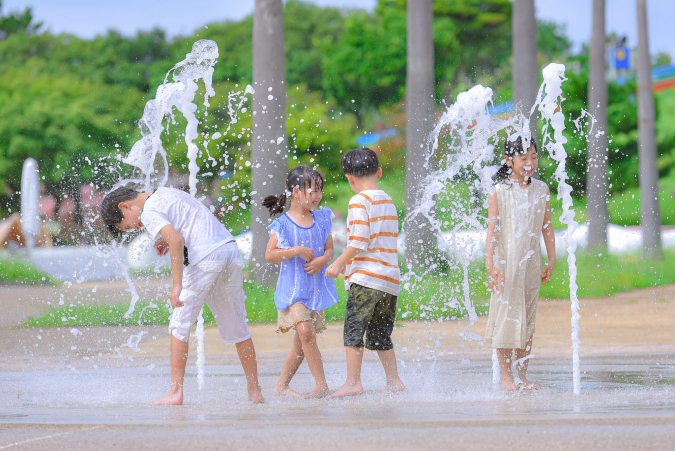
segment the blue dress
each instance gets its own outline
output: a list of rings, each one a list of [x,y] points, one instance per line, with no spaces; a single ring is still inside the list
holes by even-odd
[[[326,267],[322,268],[317,274],[309,275],[304,268],[305,260],[297,256],[289,260],[282,262],[275,294],[275,306],[280,311],[284,311],[296,302],[301,302],[308,308],[312,310],[324,310],[336,304],[339,300],[334,281],[325,275]],[[326,241],[331,234],[333,213],[330,208],[324,207],[319,210],[313,211],[313,224],[307,228],[299,226],[286,213],[274,220],[269,227],[272,233],[276,234],[278,241],[278,247],[284,249],[299,246],[310,247],[314,252],[316,258],[324,255]]]

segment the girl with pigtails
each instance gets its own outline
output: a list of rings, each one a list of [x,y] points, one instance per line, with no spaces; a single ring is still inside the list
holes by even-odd
[[[328,207],[317,209],[322,197],[324,175],[305,164],[293,168],[288,175],[284,194],[267,196],[262,203],[270,212],[270,216],[279,215],[270,226],[270,237],[265,256],[267,263],[280,263],[281,267],[275,293],[275,302],[278,312],[278,332],[284,333],[295,328],[292,348],[286,359],[282,373],[274,391],[278,395],[304,396],[289,388],[291,380],[305,358],[316,383],[316,389],[303,397],[308,398],[320,398],[329,394],[321,354],[316,341],[316,335],[325,329],[325,310],[339,301],[334,281],[326,277],[325,270],[334,255],[333,239],[331,234],[333,213]],[[290,208],[284,212],[290,197]]]

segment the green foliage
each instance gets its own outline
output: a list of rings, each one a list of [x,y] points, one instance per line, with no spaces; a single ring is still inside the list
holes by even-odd
[[[10,35],[19,33],[30,34],[37,32],[42,25],[42,23],[37,23],[33,22],[32,9],[29,7],[22,12],[13,12],[8,15],[0,14],[0,40],[5,39]],[[2,1],[0,1],[0,10],[2,10]]]
[[[666,249],[664,261],[644,261],[639,254],[615,256],[611,255],[596,256],[583,253],[577,253],[577,283],[579,287],[578,296],[583,297],[596,297],[607,296],[634,289],[666,285],[675,280],[675,251]],[[569,298],[569,278],[567,258],[558,260],[551,282],[542,288],[541,298],[558,299]]]
[[[38,284],[54,284],[58,282],[39,270],[32,265],[14,258],[0,257],[0,283],[15,283]]]

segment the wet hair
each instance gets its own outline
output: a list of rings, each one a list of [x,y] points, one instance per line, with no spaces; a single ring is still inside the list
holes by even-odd
[[[290,171],[287,177],[285,191],[279,195],[270,195],[264,198],[262,205],[270,210],[270,216],[284,212],[288,198],[291,196],[294,188],[307,189],[311,187],[311,182],[314,181],[316,190],[322,191],[326,177],[319,171],[312,168],[306,164],[301,164]]]
[[[521,155],[526,154],[529,148],[533,147],[538,154],[538,148],[536,143],[533,139],[528,149],[523,146],[523,140],[521,136],[519,136],[514,140],[506,140],[504,144],[504,158],[513,161],[513,159],[516,154]],[[504,162],[495,175],[495,179],[497,183],[509,183],[512,170],[513,169]],[[532,182],[530,177],[528,180],[528,185]]]
[[[106,195],[101,204],[101,216],[104,223],[107,227],[109,231],[115,238],[119,238],[121,232],[117,226],[124,218],[122,213],[119,207],[119,203],[135,199],[140,193],[132,188],[120,187]]]
[[[341,163],[344,174],[359,177],[365,177],[377,173],[379,166],[379,162],[377,154],[372,150],[368,148],[360,148],[358,149],[351,150],[342,157]]]

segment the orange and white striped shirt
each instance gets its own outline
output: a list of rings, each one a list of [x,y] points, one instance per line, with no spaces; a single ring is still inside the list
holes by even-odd
[[[348,246],[360,249],[356,257],[347,264],[345,276],[345,283],[347,291],[352,283],[375,289],[398,296],[400,291],[400,270],[398,264],[398,218],[396,208],[390,196],[382,190],[365,190],[351,198],[349,203],[348,222]]]

